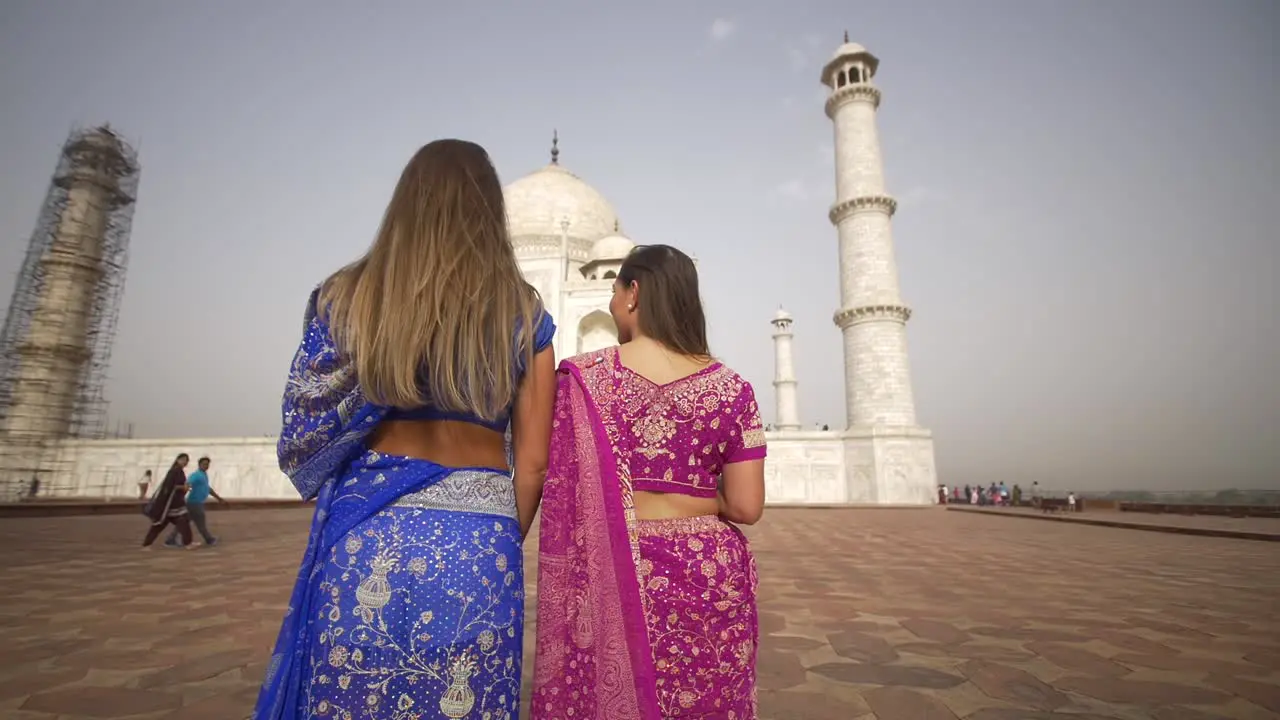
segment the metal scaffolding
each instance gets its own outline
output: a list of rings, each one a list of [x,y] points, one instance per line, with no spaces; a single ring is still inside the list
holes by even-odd
[[[43,494],[64,475],[59,468],[62,441],[74,438],[101,438],[107,434],[107,405],[104,389],[126,274],[129,240],[140,175],[136,150],[107,125],[72,132],[64,144],[22,266],[0,337],[0,500],[28,495],[33,485],[41,485]]]

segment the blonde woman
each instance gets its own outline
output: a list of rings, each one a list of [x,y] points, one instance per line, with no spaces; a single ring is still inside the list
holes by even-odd
[[[293,363],[283,400],[284,425],[278,448],[280,465],[304,498],[316,498],[316,509],[307,548],[253,718],[257,720],[300,720],[304,718],[517,718],[523,631],[522,541],[538,508],[546,467],[555,388],[552,340],[555,328],[532,287],[524,282],[508,238],[501,185],[486,152],[474,143],[443,139],[419,149],[400,178],[374,244],[364,257],[324,280],[308,301],[303,339]],[[512,461],[503,437],[509,430]]]

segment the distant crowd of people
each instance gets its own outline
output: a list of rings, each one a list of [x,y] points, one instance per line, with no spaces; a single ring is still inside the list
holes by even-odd
[[[218,539],[209,532],[204,504],[211,497],[222,503],[227,503],[211,486],[208,473],[211,462],[210,457],[201,457],[197,462],[198,469],[187,476],[185,469],[189,462],[189,454],[181,453],[176,458],[160,485],[144,506],[143,511],[151,523],[141,547],[149,550],[166,528],[172,528],[164,543],[168,547],[194,549],[200,545],[193,541],[192,524],[208,547],[218,544]],[[139,483],[140,498],[145,500],[152,481],[152,472],[147,469]]]
[[[940,504],[967,504],[976,506],[1017,507],[1023,506],[1023,490],[1019,484],[1014,484],[1011,490],[1004,482],[993,483],[986,487],[966,484],[963,488],[957,487],[949,488],[944,484],[938,487],[938,499]],[[1038,481],[1032,483],[1030,506],[1040,508],[1043,499]],[[1077,500],[1074,492],[1068,491],[1066,498],[1067,511],[1077,510]]]

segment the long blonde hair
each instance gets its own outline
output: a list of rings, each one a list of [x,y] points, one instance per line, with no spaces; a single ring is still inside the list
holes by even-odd
[[[339,350],[353,360],[365,398],[378,405],[407,409],[428,404],[445,411],[466,412],[491,422],[499,419],[515,396],[521,368],[531,367],[535,319],[542,307],[536,291],[524,279],[509,240],[502,187],[487,152],[478,144],[447,138],[423,146],[407,164],[397,184],[375,240],[365,256],[325,280],[317,306],[328,321]]]

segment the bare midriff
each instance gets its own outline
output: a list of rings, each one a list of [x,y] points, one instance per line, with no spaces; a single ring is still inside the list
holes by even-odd
[[[655,520],[714,515],[719,514],[719,502],[717,498],[699,498],[680,494],[644,491],[635,491],[633,495],[636,517],[640,520]]]
[[[368,447],[375,452],[428,460],[445,467],[480,467],[508,470],[503,434],[475,424],[450,420],[394,420],[383,422],[373,431]]]

